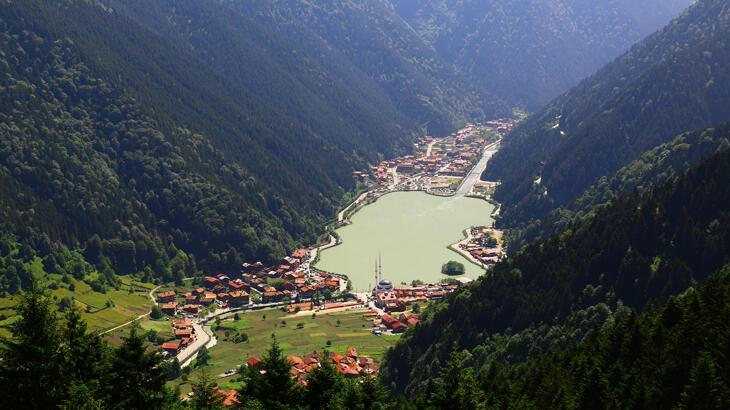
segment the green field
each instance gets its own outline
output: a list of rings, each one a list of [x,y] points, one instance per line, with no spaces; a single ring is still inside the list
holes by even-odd
[[[360,354],[373,357],[377,362],[381,359],[386,349],[397,341],[398,336],[376,336],[371,333],[370,321],[361,316],[368,310],[360,309],[355,311],[326,314],[318,313],[314,319],[310,315],[293,317],[279,310],[264,310],[239,313],[240,321],[222,320],[216,334],[219,343],[210,350],[209,374],[218,375],[243,363],[250,357],[261,357],[270,346],[274,334],[285,354],[302,356],[326,349],[335,352],[344,353],[348,346],[355,346]],[[236,344],[226,340],[225,330],[229,330],[231,336],[237,331],[247,333],[249,341]],[[230,388],[235,387],[234,377],[218,380],[221,386]],[[189,383],[184,383],[180,380],[175,380],[172,385],[179,385],[183,393],[190,391]],[[302,329],[296,328],[299,323],[304,324]],[[195,380],[195,374],[191,374],[190,379]],[[327,347],[327,341],[332,343]]]
[[[146,317],[139,321],[140,326],[143,331],[153,330],[157,332],[158,336],[165,340],[169,340],[174,339],[174,335],[170,318],[166,316],[157,320],[153,320],[148,317]],[[131,328],[131,326],[127,326],[105,334],[104,339],[112,345],[120,345],[122,342],[122,337],[128,335]],[[159,349],[158,345],[149,342],[150,349]]]
[[[69,290],[68,285],[60,283],[60,278],[55,275],[47,275],[50,279],[59,283],[58,289],[51,290],[51,294],[54,300],[60,300],[65,297],[74,298],[82,311],[82,316],[87,322],[90,329],[100,331],[119,325],[148,312],[153,305],[147,293],[156,285],[136,281],[127,276],[120,276],[121,284],[120,290],[111,289],[105,293],[94,292],[87,283],[83,281],[71,280],[75,287],[74,291]],[[8,326],[15,320],[15,312],[13,307],[17,302],[17,297],[0,298],[0,317],[4,317],[0,322],[0,336],[9,336]],[[112,306],[106,307],[107,301],[111,301]]]

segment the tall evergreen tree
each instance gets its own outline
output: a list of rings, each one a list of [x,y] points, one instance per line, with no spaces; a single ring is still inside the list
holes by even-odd
[[[108,393],[112,407],[122,409],[163,409],[170,399],[170,393],[165,386],[166,379],[161,356],[156,352],[146,352],[145,334],[141,332],[139,324],[135,322],[132,327],[129,335],[123,338],[123,344],[116,350],[112,361],[111,380]]]
[[[68,386],[70,395],[85,393],[91,394],[99,390],[108,373],[109,353],[101,338],[97,334],[88,332],[88,325],[81,317],[81,313],[78,307],[73,303],[64,315],[65,326],[61,332],[62,348],[62,357],[63,374]],[[86,390],[79,386],[86,385]]]
[[[294,382],[290,374],[290,365],[274,337],[271,347],[262,359],[262,373],[257,369],[247,368],[244,375],[244,386],[239,392],[240,401],[245,405],[249,402],[258,402],[268,409],[279,409],[288,408],[288,403],[293,403],[298,393]]]
[[[59,351],[60,339],[57,319],[48,293],[36,279],[32,279],[28,290],[21,297],[16,309],[18,319],[11,326],[12,338],[3,338],[0,344],[0,356],[2,360],[0,367],[0,408],[19,408],[38,409],[53,408],[60,402],[65,390]]]
[[[224,396],[217,393],[218,387],[213,378],[208,373],[204,367],[199,373],[197,379],[192,385],[192,392],[193,394],[187,404],[188,404],[189,408],[196,410],[210,410],[221,409],[223,408]]]
[[[333,407],[342,393],[344,380],[338,375],[333,365],[327,360],[322,360],[321,366],[313,371],[309,376],[307,380],[307,386],[305,394],[305,402],[312,408],[324,408]],[[326,351],[324,356],[327,357]]]

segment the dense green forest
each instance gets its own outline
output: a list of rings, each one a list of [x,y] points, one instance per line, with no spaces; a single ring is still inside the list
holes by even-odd
[[[600,328],[616,312],[626,307],[640,310],[649,305],[663,303],[730,262],[730,151],[725,150],[650,192],[638,192],[619,198],[561,233],[527,246],[515,255],[495,266],[491,272],[422,314],[421,323],[388,352],[381,373],[384,383],[402,392],[413,394],[428,390],[435,379],[444,372],[452,353],[467,350],[476,356],[518,362],[552,349],[564,348],[573,342],[585,339],[594,327]]]
[[[502,148],[491,160],[484,176],[489,179],[503,181],[495,194],[495,199],[502,203],[501,224],[511,227],[524,227],[533,220],[542,218],[559,207],[568,205],[602,177],[608,177],[649,150],[674,139],[680,133],[713,126],[730,118],[730,106],[726,103],[730,94],[730,41],[730,12],[724,0],[700,0],[681,16],[663,29],[640,43],[569,92],[555,100],[516,129],[504,142]]]
[[[416,40],[406,36],[403,44],[386,42],[380,28],[370,45],[373,54],[394,58],[385,67],[400,67],[397,77],[357,59],[355,49],[337,50],[331,44],[350,44],[341,36],[296,35],[250,16],[227,2],[209,1],[190,3],[61,0],[57,2],[0,2],[0,174],[1,256],[0,292],[16,292],[29,283],[29,262],[41,257],[46,272],[94,278],[96,289],[115,284],[114,274],[136,273],[146,279],[176,280],[200,270],[233,269],[245,260],[274,261],[298,246],[315,242],[323,225],[356,187],[350,172],[411,149],[411,139],[425,128],[447,131],[471,117],[506,113],[499,102],[475,96],[472,101],[445,85],[459,77],[431,55],[415,58],[399,46],[419,48]],[[360,27],[371,27],[364,15],[352,12]]]
[[[520,106],[534,112],[625,51],[632,45],[666,24],[690,4],[691,0],[494,0],[490,1],[470,0],[463,1],[433,0],[392,0],[395,9],[444,60],[454,65],[479,87],[500,97],[513,106]]]
[[[704,158],[716,152],[730,147],[730,123],[723,123],[716,127],[695,132],[684,133],[669,143],[663,144],[641,155],[641,157],[618,170],[615,174],[600,179],[570,204],[554,210],[542,220],[536,220],[523,229],[514,229],[509,231],[507,240],[511,250],[516,252],[523,246],[537,239],[561,232],[571,224],[579,220],[619,196],[628,194],[635,190],[646,191],[665,182],[676,175],[681,173]]]
[[[271,2],[266,0],[253,0],[247,1],[223,0],[232,8],[273,29],[296,44],[299,50],[308,51],[310,59],[329,65],[344,60],[359,73],[364,74],[378,84],[401,111],[428,127],[429,132],[435,135],[446,134],[453,126],[453,119],[488,118],[511,115],[510,108],[488,90],[479,90],[455,68],[446,62],[416,33],[397,15],[387,0],[340,0]]]
[[[337,145],[345,153],[370,161],[375,161],[377,152],[390,156],[406,147],[407,130],[415,130],[425,123],[424,118],[410,117],[400,109],[376,80],[357,69],[352,62],[329,50],[323,42],[313,42],[305,48],[294,43],[291,38],[279,32],[275,26],[258,22],[242,13],[234,12],[223,2],[216,0],[206,0],[193,2],[161,1],[125,1],[105,0],[104,2],[116,11],[196,56],[219,75],[242,86],[252,95],[270,107],[287,114],[287,121],[304,124],[322,138]],[[454,118],[445,115],[441,126],[449,130]],[[419,90],[415,85],[413,92],[426,92],[430,84]]]
[[[691,288],[678,297],[672,297],[662,308],[651,308],[637,315],[633,309],[620,309],[600,327],[592,328],[581,342],[571,343],[564,349],[554,349],[515,365],[500,359],[488,360],[483,350],[454,352],[438,378],[432,381],[427,390],[413,400],[416,408],[527,408],[542,409],[667,408],[720,410],[730,406],[730,375],[727,370],[730,347],[730,326],[727,321],[730,310],[730,265],[699,285]]]

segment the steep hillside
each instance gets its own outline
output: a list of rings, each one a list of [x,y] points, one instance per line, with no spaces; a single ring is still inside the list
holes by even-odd
[[[386,384],[411,393],[427,390],[433,378],[437,377],[453,352],[481,347],[482,355],[497,355],[518,362],[552,348],[560,348],[587,335],[592,328],[600,328],[608,317],[623,305],[641,310],[649,304],[662,303],[730,262],[730,151],[726,150],[711,157],[681,176],[647,194],[636,193],[619,199],[571,227],[566,232],[528,246],[514,256],[496,265],[491,272],[435,306],[423,315],[422,322],[388,353],[381,374]]]
[[[233,9],[245,14],[290,40],[312,60],[327,65],[344,61],[356,70],[378,84],[401,111],[428,127],[428,132],[439,135],[470,118],[503,116],[511,113],[499,99],[486,92],[479,92],[449,64],[447,63],[400,18],[387,0],[343,1],[326,0],[314,2],[299,0],[284,2],[273,2],[262,0],[245,1],[223,0]]]
[[[447,62],[452,63],[484,90],[488,90],[511,104],[524,106],[530,111],[536,111],[552,99],[570,88],[646,36],[663,26],[690,4],[692,0],[650,0],[638,1],[616,0],[508,0],[486,1],[470,0],[457,2],[442,0],[392,0],[396,10]]]
[[[453,408],[453,403],[460,403],[460,408],[475,408],[480,405],[489,408],[503,408],[516,403],[525,408],[563,408],[567,409],[646,408],[723,409],[730,405],[729,375],[725,368],[730,332],[730,323],[726,320],[730,312],[730,266],[726,266],[707,280],[672,299],[664,306],[637,314],[632,309],[620,308],[600,327],[595,328],[580,342],[573,343],[565,350],[554,349],[518,364],[511,364],[484,354],[484,348],[452,354],[447,367],[432,383],[433,388],[412,400],[417,408]]]
[[[642,154],[640,158],[623,167],[609,177],[603,177],[568,205],[556,209],[543,219],[534,221],[524,229],[515,229],[508,232],[511,249],[515,251],[533,241],[562,231],[585,216],[591,214],[599,207],[607,204],[618,196],[626,195],[635,190],[648,191],[675,176],[684,172],[689,168],[711,154],[730,147],[730,123],[723,123],[716,127],[696,132],[684,133],[669,143],[663,144]]]
[[[727,103],[730,93],[730,8],[724,0],[701,0],[664,29],[644,41],[532,117],[506,138],[502,149],[490,162],[485,174],[486,178],[502,180],[502,184],[496,192],[496,198],[503,203],[502,224],[519,228],[544,216],[552,210],[571,202],[602,177],[610,175],[648,150],[672,140],[680,133],[714,125],[730,118],[730,107]]]
[[[348,154],[352,153],[368,161],[374,161],[378,152],[391,157],[396,149],[401,152],[410,145],[406,136],[421,125],[416,119],[409,117],[398,108],[378,83],[355,69],[348,61],[318,45],[316,49],[324,54],[315,54],[315,50],[299,48],[291,39],[279,34],[275,27],[258,23],[244,14],[233,12],[218,0],[183,2],[169,0],[150,2],[141,0],[127,1],[104,0],[115,11],[135,21],[200,59],[212,71],[243,88],[270,108],[285,113],[290,121],[304,125]]]
[[[15,261],[3,267],[1,290],[16,290],[28,282],[29,266],[36,256],[42,258],[47,272],[65,273],[113,282],[114,273],[145,273],[145,277],[178,278],[196,271],[236,267],[242,260],[274,260],[301,243],[312,243],[354,182],[350,173],[379,158],[405,151],[423,120],[411,118],[379,83],[342,58],[314,60],[284,37],[215,1],[190,4],[64,0],[56,2],[0,2],[0,88],[0,165],[3,256]],[[464,118],[429,107],[445,129]],[[409,88],[416,95],[431,93],[430,81]]]

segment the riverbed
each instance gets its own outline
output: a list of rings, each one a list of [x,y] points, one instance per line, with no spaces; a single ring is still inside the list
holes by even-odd
[[[433,282],[445,277],[440,273],[441,265],[450,260],[462,262],[467,270],[465,276],[474,278],[484,273],[482,268],[471,263],[447,247],[464,238],[463,231],[472,226],[491,225],[494,206],[484,200],[460,196],[448,197],[439,197],[420,192],[393,192],[385,195],[372,204],[364,207],[351,217],[352,224],[336,229],[342,244],[322,252],[317,268],[327,271],[345,274],[350,278],[354,290],[363,291],[371,289],[375,281],[375,262],[380,254],[382,262],[383,278],[398,283],[419,279],[425,282]]]

